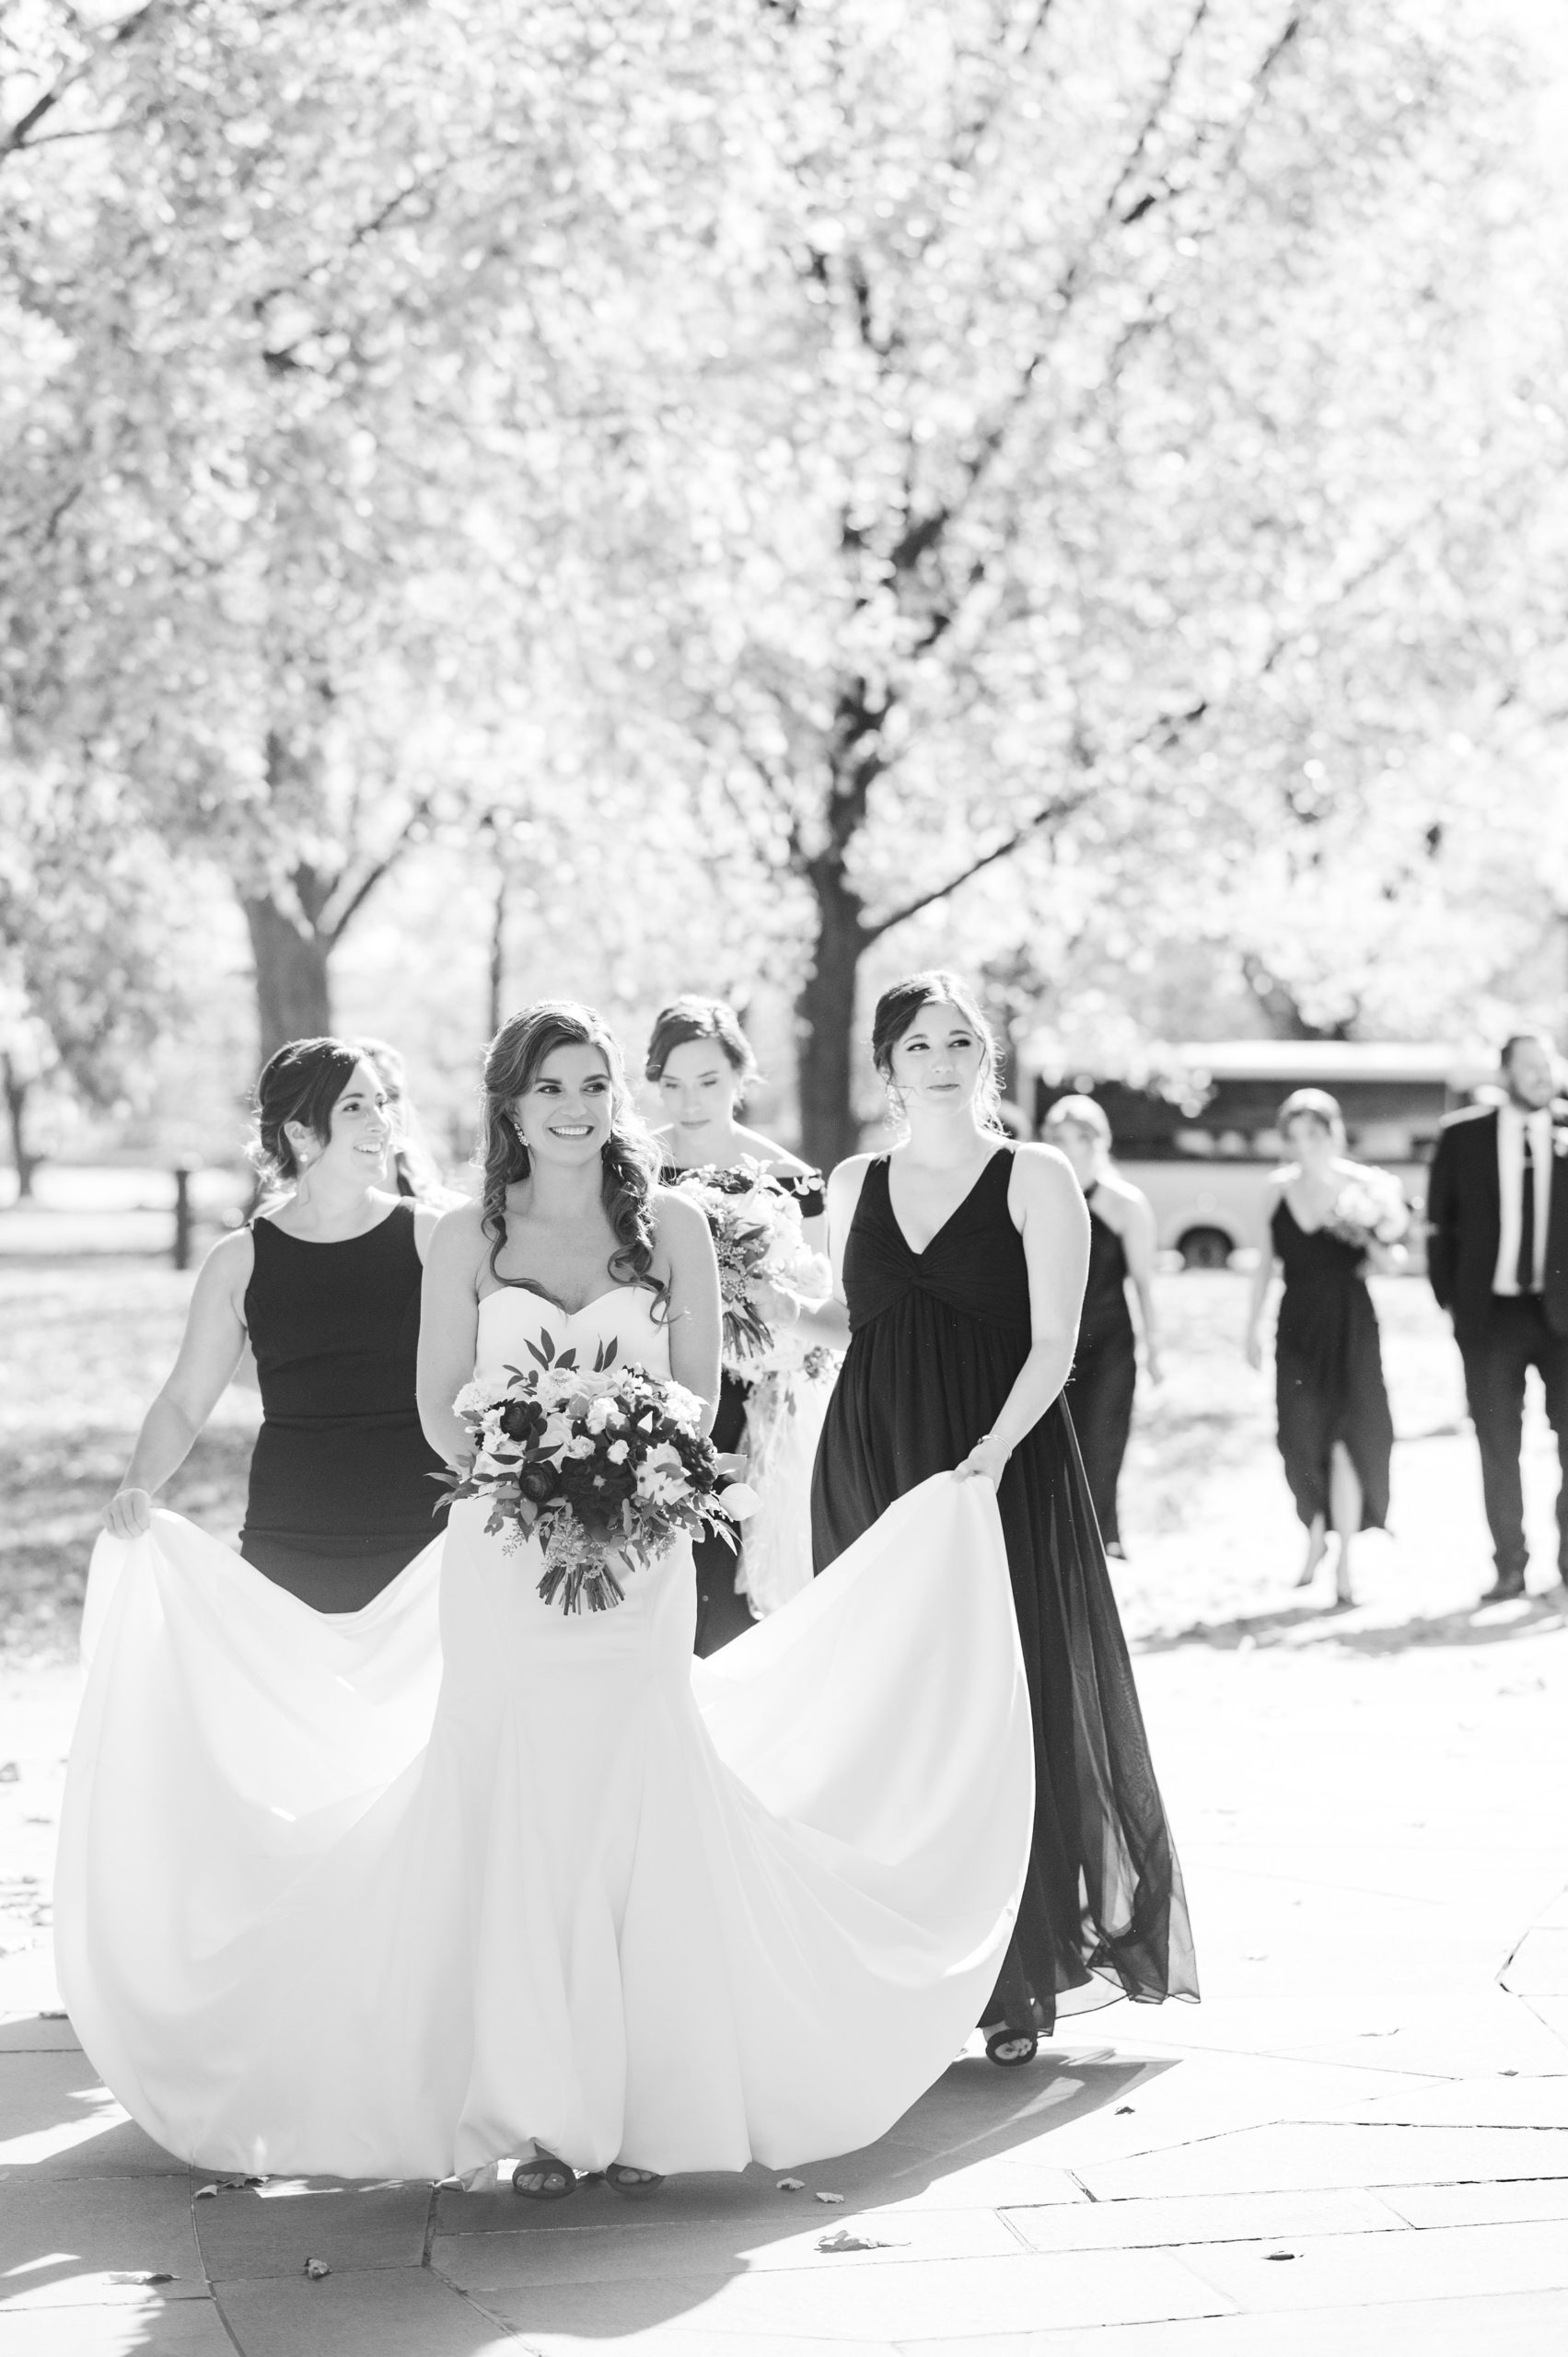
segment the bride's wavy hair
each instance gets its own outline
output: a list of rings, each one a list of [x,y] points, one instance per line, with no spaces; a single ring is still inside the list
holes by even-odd
[[[634,1111],[621,1049],[597,1011],[573,1002],[543,1001],[523,1010],[504,1023],[484,1056],[479,1160],[482,1175],[482,1226],[491,1240],[491,1274],[506,1240],[505,1208],[507,1189],[528,1176],[532,1160],[512,1117],[512,1107],[531,1086],[546,1057],[563,1046],[590,1046],[602,1057],[611,1086],[611,1132],[600,1152],[603,1167],[601,1200],[617,1242],[607,1265],[616,1283],[646,1285],[666,1305],[669,1287],[651,1274],[655,1243],[653,1206],[659,1166],[656,1146]]]
[[[871,1042],[873,1062],[889,1092],[890,1119],[898,1117],[897,1092],[892,1071],[892,1051],[924,1005],[940,1003],[951,1004],[976,1035],[982,1046],[982,1060],[973,1102],[980,1126],[1005,1134],[1000,1116],[1001,1094],[998,1077],[998,1051],[995,1037],[970,986],[950,970],[922,970],[895,983],[878,998],[874,1014]]]

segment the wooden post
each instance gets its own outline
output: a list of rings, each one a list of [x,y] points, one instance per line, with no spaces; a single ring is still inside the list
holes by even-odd
[[[173,1265],[178,1271],[184,1271],[190,1267],[193,1227],[193,1214],[190,1190],[190,1179],[193,1169],[198,1167],[192,1160],[182,1158],[174,1166],[175,1197],[175,1222],[173,1246]]]

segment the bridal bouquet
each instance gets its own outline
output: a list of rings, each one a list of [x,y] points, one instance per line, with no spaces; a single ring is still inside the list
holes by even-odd
[[[450,1501],[482,1496],[491,1507],[486,1530],[511,1550],[537,1538],[545,1561],[538,1595],[567,1614],[610,1609],[625,1600],[620,1576],[646,1567],[676,1536],[712,1530],[735,1544],[734,1524],[753,1510],[754,1495],[743,1484],[726,1480],[726,1466],[701,1429],[702,1401],[679,1384],[656,1379],[638,1364],[616,1365],[614,1340],[599,1345],[592,1367],[579,1366],[575,1349],[560,1351],[547,1332],[527,1347],[536,1365],[469,1383],[454,1400],[455,1411],[474,1437],[475,1454],[465,1470],[447,1477]]]
[[[801,1210],[794,1195],[772,1181],[761,1165],[748,1156],[729,1169],[706,1166],[685,1172],[674,1183],[699,1203],[708,1222],[719,1264],[724,1329],[724,1361],[728,1371],[743,1377],[761,1372],[775,1349],[775,1334],[761,1300],[763,1287],[801,1307],[816,1307],[827,1299],[832,1282],[826,1257],[810,1249],[805,1237]]]
[[[1384,1172],[1367,1170],[1343,1182],[1325,1225],[1329,1233],[1343,1242],[1364,1251],[1376,1246],[1393,1246],[1404,1237],[1409,1225],[1409,1212],[1397,1181]]]

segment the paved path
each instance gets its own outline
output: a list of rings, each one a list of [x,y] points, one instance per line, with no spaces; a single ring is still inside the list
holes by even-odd
[[[1208,1541],[1196,1534],[1150,1544],[1130,1575],[1149,1635],[1139,1678],[1188,1875],[1205,1986],[1202,2008],[1110,2009],[1070,2023],[1036,2067],[1008,2075],[969,2054],[876,2149],[800,2172],[806,2189],[782,2192],[772,2173],[680,2180],[634,2207],[596,2184],[552,2209],[412,2185],[230,2187],[175,2165],[123,2118],[56,2019],[41,1927],[71,1681],[58,1671],[0,1689],[0,1912],[15,1949],[0,1965],[0,2356],[480,2357],[480,2351],[625,2351],[625,2357],[1560,2357],[1568,2343],[1568,1622],[1549,1600],[1471,1614],[1479,1536],[1468,1450],[1437,1441],[1397,1459],[1399,1543],[1367,1548],[1364,1608],[1331,1619],[1291,1595],[1283,1576],[1292,1535],[1260,1484],[1255,1545],[1280,1572],[1251,1583],[1251,1614],[1161,1632],[1149,1596]]]

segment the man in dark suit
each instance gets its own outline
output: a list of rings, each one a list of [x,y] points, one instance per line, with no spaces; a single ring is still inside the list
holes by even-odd
[[[1508,1040],[1503,1054],[1504,1103],[1468,1109],[1444,1122],[1431,1171],[1427,1207],[1429,1273],[1436,1299],[1452,1317],[1481,1455],[1485,1508],[1494,1549],[1496,1582],[1481,1601],[1490,1603],[1523,1596],[1527,1563],[1520,1462],[1527,1369],[1534,1365],[1539,1374],[1564,1475],[1558,1500],[1560,1579],[1568,1573],[1568,1130],[1553,1120],[1555,1073],[1552,1045],[1544,1035],[1521,1034]]]

